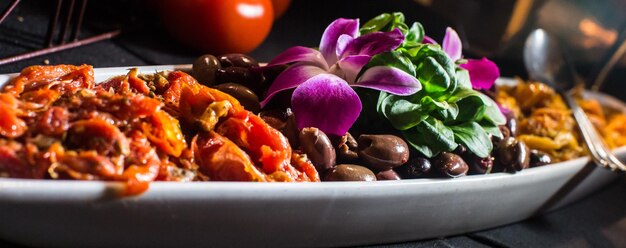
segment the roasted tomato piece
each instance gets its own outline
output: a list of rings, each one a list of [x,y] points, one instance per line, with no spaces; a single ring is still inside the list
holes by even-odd
[[[39,121],[37,122],[37,126],[42,133],[49,136],[55,136],[59,137],[67,131],[70,125],[69,122],[69,113],[66,108],[58,107],[51,107],[40,115]]]
[[[42,89],[54,89],[59,91],[63,94],[72,94],[81,89],[89,89],[93,87],[94,83],[93,68],[88,65],[75,66],[73,65],[56,65],[54,66],[31,66],[24,69],[10,84],[5,87],[3,91],[9,93],[16,95],[20,95],[24,92]]]
[[[66,142],[70,148],[83,150],[94,150],[103,155],[125,155],[129,154],[129,145],[126,136],[115,126],[103,120],[97,119],[92,119],[90,120],[82,120],[74,122],[69,129],[66,139]]]
[[[266,175],[257,168],[255,166],[248,155],[234,143],[228,139],[212,131],[202,133],[197,137],[192,145],[200,171],[206,174],[211,180],[222,181],[257,181],[262,182],[271,180]]]
[[[22,119],[18,117],[18,113],[17,109],[10,105],[0,102],[0,135],[9,138],[16,138],[20,136],[26,132],[27,128],[26,123]]]
[[[18,143],[0,139],[0,175],[4,176],[20,178],[32,178],[32,174],[30,170],[27,162],[19,156],[18,151],[22,151],[23,147],[22,145]]]
[[[175,71],[168,74],[169,88],[163,93],[164,101],[167,102],[172,102],[177,107],[181,104],[186,104],[185,108],[194,107],[193,113],[197,114],[203,112],[205,107],[209,104],[216,101],[228,101],[234,106],[233,111],[237,112],[243,110],[243,106],[232,96],[218,90],[201,85],[191,76],[183,72]],[[184,113],[183,106],[180,106],[182,112]],[[187,91],[184,97],[183,95],[183,91]],[[200,104],[200,106],[196,106],[196,104]]]
[[[131,165],[126,168],[118,179],[126,182],[125,195],[136,195],[141,193],[148,189],[149,183],[157,178],[161,164],[161,162],[155,150],[151,145],[145,135],[138,131],[134,131],[129,135],[130,143],[130,153],[126,159],[126,163]]]
[[[175,71],[168,74],[168,79],[169,83],[166,88],[162,94],[164,102],[169,105],[178,108],[183,88],[188,88],[195,92],[196,92],[200,85],[197,82],[193,77],[185,73],[179,71]]]
[[[35,103],[41,105],[42,107],[46,107],[52,105],[54,102],[58,100],[60,96],[60,92],[58,91],[47,89],[39,89],[41,90],[32,91],[23,93],[21,97],[22,100],[28,102]]]
[[[255,163],[259,163],[262,167],[263,171],[278,181],[312,181],[319,180],[318,176],[309,177],[306,173],[299,171],[291,165],[291,160],[292,150],[286,138],[277,130],[273,128],[266,123],[259,117],[248,111],[242,111],[236,116],[231,117],[219,124],[216,130],[218,133],[228,138],[241,147],[247,152]]]
[[[180,103],[180,114],[187,123],[192,124],[199,123],[202,128],[206,131],[212,130],[219,120],[220,118],[234,115],[237,113],[245,111],[242,105],[235,99],[231,96],[217,90],[203,86],[199,88],[199,90],[194,92],[192,88],[183,88]]]
[[[320,182],[320,178],[319,174],[312,162],[305,155],[294,152],[292,155],[291,165],[295,167],[296,169],[304,174],[299,177],[300,181]]]
[[[117,76],[109,79],[101,83],[95,87],[98,90],[103,90],[107,91],[111,90],[115,92],[125,94],[133,92],[133,93],[150,94],[150,89],[147,84],[147,82],[142,79],[138,77],[138,68],[133,68],[124,76]]]
[[[159,110],[161,106],[161,102],[155,99],[141,95],[123,96],[117,95],[104,104],[99,109],[103,110],[107,112],[114,113],[118,117],[122,119],[143,118],[147,117],[152,115]]]
[[[146,122],[142,123],[142,128],[148,139],[162,151],[167,154],[177,157],[181,155],[183,149],[186,148],[186,144],[178,120],[174,118],[164,111],[159,111],[150,117],[150,123]]]
[[[148,87],[146,82],[138,77],[138,68],[134,68],[129,71],[125,80],[128,84],[132,90],[134,90],[139,93],[146,94],[150,93],[150,88]]]
[[[118,170],[114,163],[106,157],[100,155],[94,151],[83,151],[79,152],[68,152],[56,153],[57,161],[53,163],[48,171],[52,178],[60,178],[84,180],[111,180],[115,178]],[[50,148],[54,150],[58,148]]]

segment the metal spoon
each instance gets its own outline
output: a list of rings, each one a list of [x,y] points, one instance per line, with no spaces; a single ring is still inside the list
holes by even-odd
[[[569,106],[577,123],[593,161],[602,166],[610,168],[612,170],[619,170],[626,171],[626,165],[622,164],[612,153],[603,142],[602,137],[598,134],[593,125],[587,117],[583,110],[577,103],[575,99],[566,91],[571,89],[575,81],[573,67],[565,60],[555,39],[542,29],[536,29],[530,34],[525,43],[523,56],[526,68],[531,79],[545,83],[555,89],[563,98]]]

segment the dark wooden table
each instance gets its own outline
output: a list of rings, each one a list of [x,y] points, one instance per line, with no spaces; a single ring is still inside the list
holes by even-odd
[[[626,247],[626,178],[622,177],[614,183],[584,199],[565,208],[518,223],[487,230],[451,237],[394,244],[380,244],[373,247]],[[189,64],[200,54],[181,47],[164,33],[150,7],[140,8],[149,1],[93,1],[88,4],[81,37],[85,37],[120,28],[123,32],[116,38],[73,49],[0,66],[0,73],[18,72],[25,66],[47,62],[53,64],[90,64],[96,67],[127,66],[163,64]],[[385,11],[406,11],[408,19],[421,21],[428,30],[443,30],[447,23],[433,15],[427,20],[417,19],[425,14],[433,14],[409,1],[385,1],[383,5],[378,1],[360,1],[359,7],[355,9],[353,1],[334,0],[332,12],[314,1],[295,0],[286,15],[276,22],[267,40],[250,54],[261,61],[267,61],[284,49],[294,45],[316,46],[325,25],[339,16],[368,18]],[[23,0],[0,27],[0,58],[39,49],[43,46],[50,12],[54,5],[53,1],[43,1]],[[520,63],[504,58],[496,58],[506,76],[523,75]],[[613,87],[610,93],[624,99],[624,91],[619,85]],[[23,247],[19,245],[0,238],[0,247]],[[0,10],[4,9],[11,1],[0,1]]]

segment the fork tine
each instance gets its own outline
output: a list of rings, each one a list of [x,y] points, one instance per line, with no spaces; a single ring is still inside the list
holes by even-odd
[[[61,34],[59,38],[59,44],[65,44],[66,42],[66,35],[70,26],[72,17],[74,10],[75,0],[70,0],[69,4],[69,8],[66,14],[65,23],[63,27],[62,28]]]
[[[626,165],[625,165],[616,157],[611,154],[609,155],[608,156],[608,160],[609,160],[611,164],[615,165],[617,168],[618,169],[622,171],[626,171]]]
[[[2,23],[6,17],[10,14],[20,1],[21,0],[14,0],[12,4],[3,12],[2,16],[0,16],[0,23]]]
[[[80,8],[75,26],[72,34],[71,41],[77,41],[82,23],[85,11],[86,11],[87,0],[81,0],[80,7]]]
[[[54,35],[59,19],[63,0],[57,0],[57,2],[55,12],[53,16],[51,16],[51,18],[48,29],[46,37],[46,41],[47,39],[46,46],[50,48],[53,44]]]

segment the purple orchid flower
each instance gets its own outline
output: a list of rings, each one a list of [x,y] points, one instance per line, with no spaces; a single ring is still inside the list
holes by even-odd
[[[357,119],[362,109],[361,102],[356,92],[350,87],[354,86],[374,89],[400,95],[412,95],[421,89],[421,84],[415,77],[397,68],[385,66],[375,66],[366,70],[357,78],[362,69],[374,55],[396,49],[404,40],[404,36],[398,29],[388,32],[374,32],[359,37],[359,19],[340,19],[336,20],[327,27],[320,42],[319,51],[311,48],[299,46],[289,48],[271,61],[268,66],[294,63],[277,77],[268,90],[267,95],[261,103],[262,108],[277,94],[282,91],[295,88],[291,100],[292,109],[298,128],[311,127],[316,127],[328,134],[341,136],[345,134]]]
[[[468,70],[472,87],[477,90],[484,89],[490,89],[500,75],[499,69],[495,63],[483,57],[482,59],[466,59],[468,62],[458,65],[462,68]],[[462,58],[462,43],[456,31],[448,26],[443,41],[442,48],[447,55],[454,61],[456,61]],[[426,36],[424,39],[424,43],[437,44],[432,38]]]

